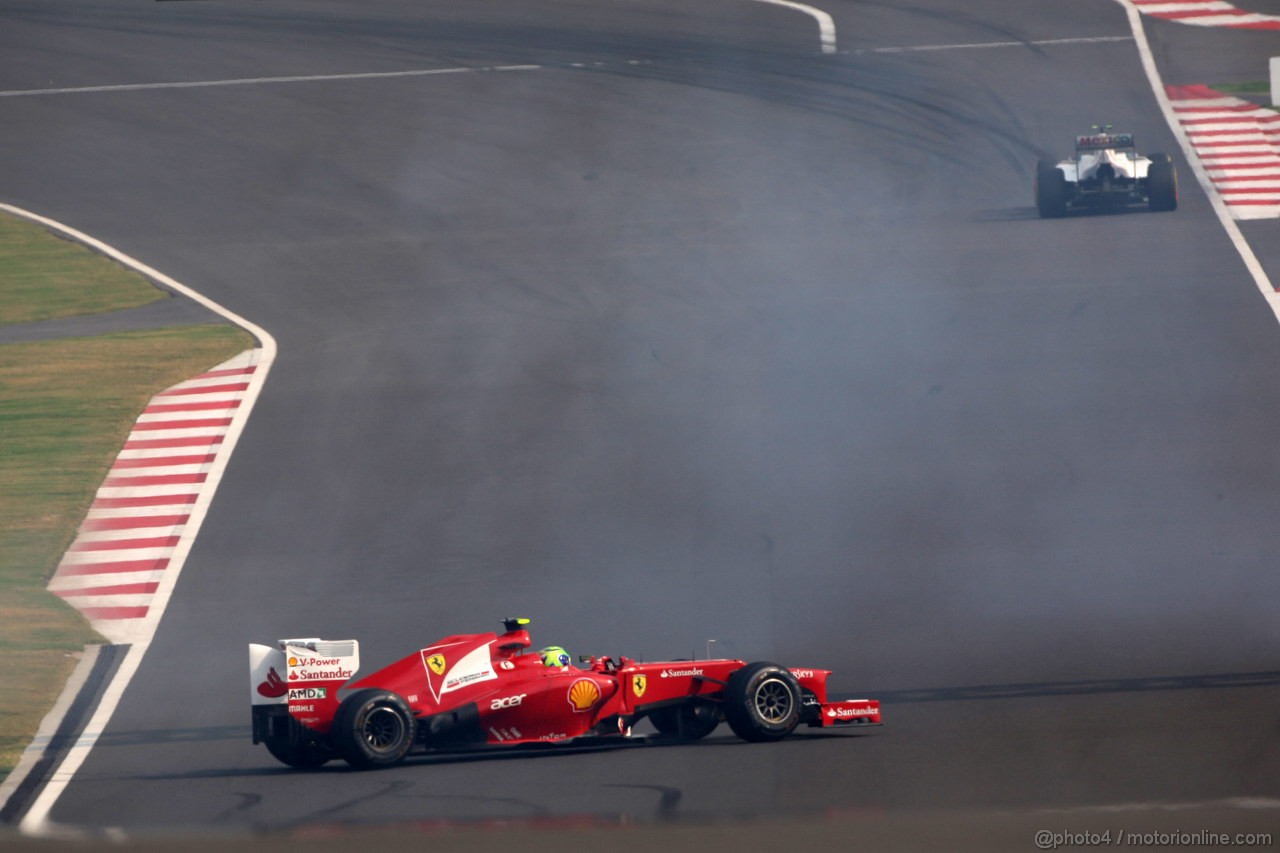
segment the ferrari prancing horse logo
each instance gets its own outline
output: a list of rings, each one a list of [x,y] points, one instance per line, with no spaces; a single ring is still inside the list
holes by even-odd
[[[647,677],[644,675],[635,675],[632,679],[632,685],[634,694],[637,699],[641,698],[644,694],[647,686]]]
[[[427,658],[426,662],[429,668],[438,676],[443,675],[447,665],[445,657],[441,654],[434,654]]]

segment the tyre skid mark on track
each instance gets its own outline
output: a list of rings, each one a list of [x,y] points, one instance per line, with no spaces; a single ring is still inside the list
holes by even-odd
[[[1075,681],[1031,682],[935,688],[926,688],[868,691],[869,695],[876,695],[885,704],[903,704],[945,702],[999,701],[1053,697],[1098,695],[1120,693],[1146,693],[1191,690],[1241,689],[1280,686],[1280,671],[1272,671],[1106,679]]]
[[[372,792],[329,805],[291,821],[284,827],[286,831],[290,828],[297,829],[333,822],[340,823],[342,819],[334,816],[339,813],[359,805],[389,796],[400,794],[414,787],[416,782],[405,780],[394,780],[378,784]]]
[[[913,45],[909,46],[890,46],[854,49],[842,52],[849,55],[886,54],[964,50],[979,50],[1091,44],[1102,44],[1116,42],[1132,42],[1134,38],[1130,35],[1110,36],[1069,37],[1020,41],[1016,40],[987,42]]]
[[[216,825],[224,823],[241,814],[259,806],[264,798],[261,794],[252,792],[232,792],[232,796],[238,799],[237,803],[215,816],[210,822]]]

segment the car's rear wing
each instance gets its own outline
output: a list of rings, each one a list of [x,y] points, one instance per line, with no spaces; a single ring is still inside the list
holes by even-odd
[[[1077,136],[1075,146],[1076,152],[1084,152],[1114,149],[1131,149],[1135,147],[1133,133],[1100,132],[1091,134]]]
[[[273,646],[262,646],[252,642],[248,648],[248,677],[250,681],[250,701],[254,704],[279,704],[318,701],[322,699],[337,702],[338,689],[360,670],[360,642],[356,640],[331,640],[309,637],[300,639],[281,639]]]

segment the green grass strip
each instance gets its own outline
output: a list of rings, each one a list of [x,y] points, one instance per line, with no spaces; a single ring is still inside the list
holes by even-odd
[[[1216,90],[1224,93],[1235,94],[1269,94],[1270,90],[1270,86],[1269,81],[1251,81],[1237,83],[1217,84],[1211,87]]]
[[[137,273],[102,257],[85,246],[56,237],[42,226],[13,216],[0,215],[0,326],[88,314],[93,314],[140,306],[169,296]]]

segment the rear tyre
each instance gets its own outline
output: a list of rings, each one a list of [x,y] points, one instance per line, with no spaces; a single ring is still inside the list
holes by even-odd
[[[1065,215],[1067,198],[1067,182],[1064,174],[1051,160],[1038,160],[1035,184],[1035,199],[1040,218],[1059,218]]]
[[[649,714],[649,719],[659,733],[694,740],[704,738],[717,728],[720,722],[720,714],[716,706],[707,702],[687,702],[682,705],[657,709]]]
[[[1164,212],[1176,210],[1178,203],[1178,189],[1176,169],[1168,154],[1151,154],[1147,176],[1148,210],[1155,212]]]
[[[372,769],[391,766],[400,762],[408,752],[415,740],[415,719],[406,702],[394,692],[377,689],[365,689],[352,694],[342,702],[334,718],[332,736],[339,755],[356,769]]]
[[[798,681],[788,669],[771,663],[757,662],[746,666],[731,675],[725,690],[724,717],[736,735],[747,741],[760,742],[779,740],[794,731],[801,718],[802,692]]]
[[[270,754],[284,764],[297,769],[313,769],[322,766],[334,757],[331,751],[311,741],[297,741],[287,737],[270,736],[264,742]]]

